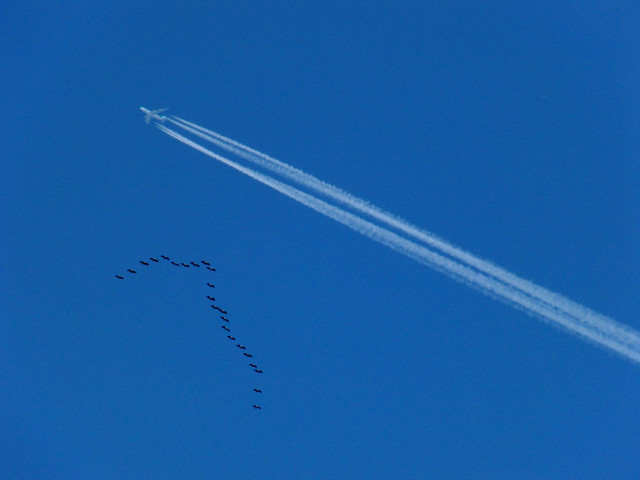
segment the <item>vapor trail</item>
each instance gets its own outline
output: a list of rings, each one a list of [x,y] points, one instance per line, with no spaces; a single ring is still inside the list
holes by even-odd
[[[519,277],[448,242],[427,231],[422,229],[367,202],[298,169],[229,138],[176,116],[168,119],[174,124],[220,147],[270,171],[278,174],[342,204],[357,212],[363,213],[392,227],[440,252],[498,280],[503,283],[519,290],[551,308],[570,315],[580,321],[591,324],[613,336],[640,349],[640,334],[606,316],[598,313],[565,297]]]
[[[640,362],[640,335],[629,328],[623,328],[623,336],[614,328],[601,328],[600,324],[573,317],[570,313],[559,311],[551,305],[532,297],[513,286],[461,264],[426,247],[411,241],[342,209],[251,169],[242,166],[209,150],[166,127],[156,124],[160,130],[187,145],[233,168],[368,237],[384,245],[467,285],[540,319],[562,327],[583,338],[610,349],[631,360]]]

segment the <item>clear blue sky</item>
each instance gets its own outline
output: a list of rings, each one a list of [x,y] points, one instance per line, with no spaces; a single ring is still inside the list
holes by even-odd
[[[326,180],[512,271],[639,330],[640,155],[640,8],[636,2],[431,2],[226,2],[156,2],[152,5],[119,2],[8,3],[0,7],[3,60],[0,65],[1,173],[0,470],[7,479],[363,479],[496,479],[636,479],[640,470],[640,367],[478,293],[361,236],[165,136],[144,123],[139,107],[172,107],[170,112],[229,136]],[[263,367],[261,411],[254,411],[256,376],[227,338],[206,300],[206,279],[213,279],[218,304],[228,311],[235,332]],[[181,261],[211,259],[217,273],[138,264],[139,260],[163,254]],[[140,272],[121,281],[113,277],[128,267]]]

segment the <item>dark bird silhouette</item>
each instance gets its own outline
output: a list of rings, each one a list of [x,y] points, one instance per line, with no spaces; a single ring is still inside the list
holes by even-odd
[[[246,350],[246,347],[240,344],[236,345],[236,346],[241,349]]]
[[[263,371],[259,369],[255,369],[253,370],[257,373],[263,373]]]
[[[216,271],[216,269],[208,266],[206,268],[211,271]]]
[[[203,260],[200,262],[207,266],[210,266],[210,263],[206,261]]]
[[[252,405],[254,409],[261,409],[261,407],[257,405]]]
[[[228,312],[224,310],[220,309],[219,310],[220,312],[224,314],[228,314]]]
[[[147,266],[150,264],[144,261],[140,261],[139,263],[140,263]]]
[[[211,296],[207,295],[207,298],[211,300],[211,301],[215,301],[215,298]]]
[[[230,329],[223,325],[222,328],[223,329],[228,332],[230,332]]]
[[[253,390],[258,393],[262,393],[262,390],[255,388]]]
[[[252,363],[249,364],[249,365],[254,368],[258,368],[256,367],[258,366]]]
[[[163,255],[161,255],[161,259],[162,258],[168,261],[171,259],[167,256]]]
[[[151,260],[155,262],[159,262],[160,261],[152,257],[150,257],[150,261]]]
[[[181,262],[180,264],[185,267],[189,268],[191,266],[189,265]]]
[[[115,275],[116,277],[117,278],[122,279],[125,278],[119,275]]]
[[[207,282],[207,285],[212,288],[215,288],[215,285],[211,284],[212,283]]]
[[[193,266],[198,267],[200,267],[200,265],[192,261],[193,262],[190,262]]]
[[[170,263],[176,266],[180,266],[177,262],[171,261]]]
[[[220,318],[225,321],[228,322],[230,322],[229,319],[225,318],[227,317],[221,316]]]
[[[254,357],[250,354],[245,352],[244,354],[243,352],[243,355],[248,357],[250,358]]]
[[[137,273],[136,271],[131,269],[127,269],[128,271],[129,272],[134,274]]]
[[[231,339],[232,340],[236,340],[236,338],[232,336],[228,335],[227,334],[227,338]]]

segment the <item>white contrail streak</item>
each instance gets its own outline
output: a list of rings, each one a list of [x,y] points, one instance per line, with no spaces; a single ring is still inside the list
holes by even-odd
[[[612,319],[587,308],[567,298],[519,277],[501,268],[490,262],[477,257],[414,225],[336,187],[326,183],[300,170],[220,134],[178,117],[167,118],[172,123],[204,139],[261,167],[278,174],[346,206],[354,211],[366,214],[450,257],[489,276],[495,277],[498,281],[517,289],[562,314],[568,315],[581,322],[591,324],[596,328],[607,332],[607,334],[640,349],[640,339],[638,333]]]
[[[515,287],[460,263],[357,216],[263,174],[242,166],[209,150],[166,127],[156,124],[160,130],[187,145],[229,166],[315,210],[388,247],[482,292],[540,319],[565,328],[583,338],[610,349],[629,359],[640,362],[640,335],[632,330],[625,327],[624,332],[627,336],[616,335],[616,329],[603,329],[599,324],[573,317],[567,312],[558,311],[555,307],[530,296]]]

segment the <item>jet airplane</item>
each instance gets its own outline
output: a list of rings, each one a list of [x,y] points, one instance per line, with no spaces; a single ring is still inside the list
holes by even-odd
[[[165,111],[169,109],[168,108],[164,108],[155,110],[151,110],[147,109],[144,107],[140,107],[140,109],[144,114],[145,112],[145,120],[148,125],[152,119],[159,121],[163,123],[166,118],[166,116],[162,115],[162,116],[158,114]]]

